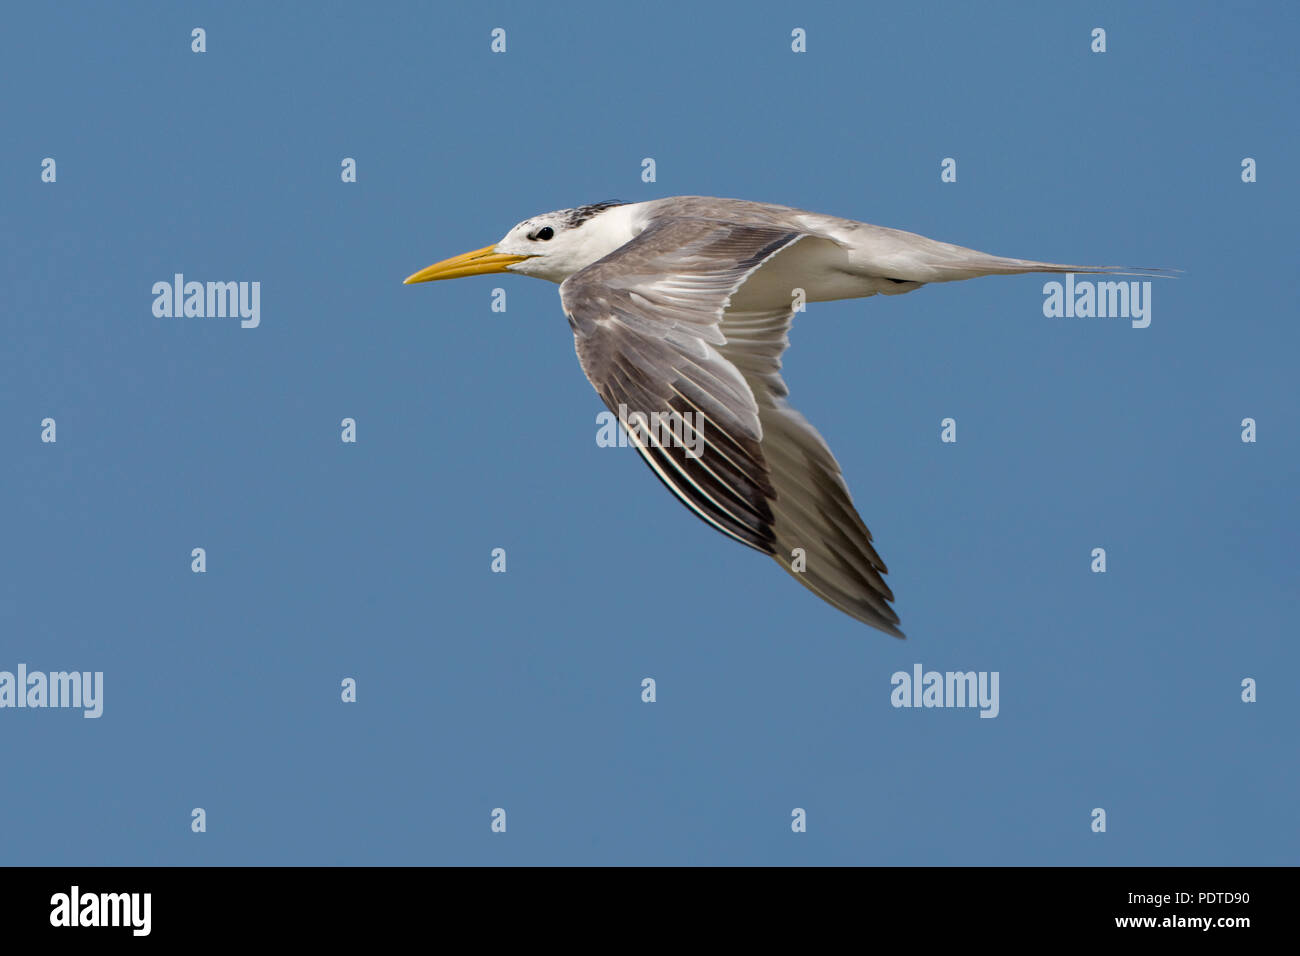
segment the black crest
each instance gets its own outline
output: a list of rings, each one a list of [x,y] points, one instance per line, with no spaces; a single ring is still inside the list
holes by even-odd
[[[606,209],[627,204],[622,201],[605,201],[586,205],[569,210],[565,222],[566,228],[573,228],[579,226]]]

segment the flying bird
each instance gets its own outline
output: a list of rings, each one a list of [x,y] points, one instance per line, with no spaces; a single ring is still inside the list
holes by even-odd
[[[850,496],[839,465],[821,435],[791,404],[779,368],[798,300],[817,301],[908,293],[928,283],[1023,273],[1119,273],[1121,267],[1079,266],[1000,257],[897,230],[778,205],[732,199],[683,196],[636,203],[604,202],[537,215],[514,226],[498,243],[433,264],[404,280],[408,284],[504,271],[557,282],[582,369],[605,404],[619,416],[635,448],[665,485],[700,518],[727,536],[771,556],[802,585],[853,618],[901,639],[886,568]],[[675,430],[644,428],[645,421],[672,422]]]

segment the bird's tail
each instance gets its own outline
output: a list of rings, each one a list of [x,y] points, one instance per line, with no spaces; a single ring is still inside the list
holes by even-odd
[[[1183,270],[1150,267],[1068,264],[1002,257],[897,230],[875,227],[872,235],[867,237],[856,259],[870,274],[887,276],[897,281],[924,283],[946,282],[993,275],[1010,275],[1030,273],[1073,273],[1170,278]]]
[[[1011,275],[1031,273],[1071,273],[1160,278],[1174,278],[1184,270],[1159,267],[1141,267],[1117,265],[1092,265],[1052,263],[994,256],[971,251],[976,258],[972,264],[977,271],[972,276],[958,275],[953,278],[963,278],[990,275]]]

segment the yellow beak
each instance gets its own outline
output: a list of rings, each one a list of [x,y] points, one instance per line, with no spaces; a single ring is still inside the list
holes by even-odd
[[[498,254],[494,252],[495,246],[489,246],[447,259],[429,266],[405,279],[403,284],[410,284],[475,275],[504,272],[508,266],[532,257],[523,255]]]

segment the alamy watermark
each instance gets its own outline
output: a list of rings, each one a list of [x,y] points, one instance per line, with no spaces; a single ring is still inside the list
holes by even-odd
[[[619,403],[617,416],[612,411],[602,411],[595,416],[598,427],[596,442],[599,447],[627,447],[630,434],[643,446],[657,445],[665,448],[675,445],[684,449],[687,458],[699,459],[704,449],[704,415],[694,412],[658,411],[647,414],[639,411],[630,412],[625,404]]]
[[[56,893],[51,898],[50,925],[56,927],[118,927],[131,928],[133,936],[148,936],[151,931],[151,892],[105,893],[82,892],[78,885],[71,885],[69,893]]]
[[[981,718],[997,718],[999,711],[999,672],[951,672],[923,671],[922,664],[916,663],[911,673],[899,671],[891,675],[891,705],[896,708],[925,707],[962,707],[979,708]]]
[[[175,273],[172,282],[160,281],[153,283],[152,293],[155,297],[153,305],[153,315],[160,318],[185,317],[208,318],[240,317],[242,328],[256,328],[260,323],[260,281],[205,282],[185,281],[183,273]]]
[[[16,672],[0,671],[0,708],[82,708],[84,718],[98,718],[102,715],[104,699],[103,672],[29,672],[25,663],[19,663]]]
[[[1133,328],[1148,328],[1151,322],[1151,281],[1127,281],[1076,279],[1074,273],[1066,273],[1064,283],[1055,280],[1046,282],[1043,287],[1043,315],[1050,318],[1091,318],[1129,318]]]

